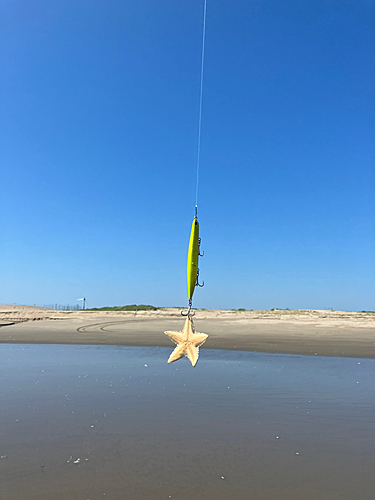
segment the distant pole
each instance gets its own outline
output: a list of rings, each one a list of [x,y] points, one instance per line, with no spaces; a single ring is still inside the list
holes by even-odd
[[[83,301],[82,306],[83,311],[85,309],[86,299],[87,298],[79,298],[81,299],[77,299],[77,301]]]

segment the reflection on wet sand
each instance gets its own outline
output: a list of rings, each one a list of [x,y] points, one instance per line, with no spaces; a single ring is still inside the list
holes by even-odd
[[[205,350],[205,355],[194,371],[186,358],[177,365],[165,364],[170,349],[158,348],[33,345],[8,345],[1,345],[1,379],[0,414],[2,434],[0,447],[1,499],[125,499],[263,499],[372,499],[375,488],[374,378],[375,363],[372,359],[296,356]]]

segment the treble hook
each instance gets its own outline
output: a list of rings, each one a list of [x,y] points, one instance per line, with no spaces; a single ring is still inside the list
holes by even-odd
[[[199,283],[199,269],[197,269],[197,275],[196,282],[195,286],[202,287],[204,286],[204,280],[202,284]]]
[[[192,305],[192,299],[189,299],[188,305],[188,309],[186,314],[181,310],[180,312],[182,316],[189,317],[191,317],[195,315],[195,314],[196,313],[191,311]]]

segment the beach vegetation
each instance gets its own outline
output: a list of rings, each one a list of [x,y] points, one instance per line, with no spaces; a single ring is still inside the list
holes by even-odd
[[[88,311],[155,311],[159,309],[156,306],[140,304],[141,305],[131,304],[133,305],[115,306],[111,306],[113,307],[108,306],[97,308],[85,309]]]

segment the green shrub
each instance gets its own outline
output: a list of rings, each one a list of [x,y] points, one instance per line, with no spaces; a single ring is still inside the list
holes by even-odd
[[[139,304],[141,305],[132,304],[134,305],[116,306],[108,307],[110,306],[108,306],[100,308],[94,308],[88,309],[86,310],[97,311],[150,311],[148,310],[154,311],[158,309],[157,307],[150,305]]]

